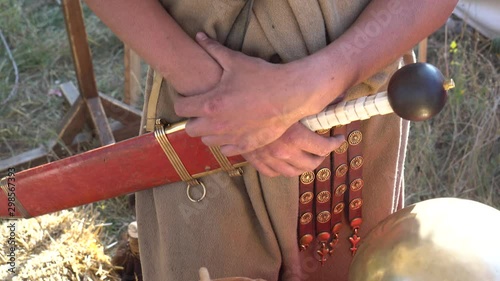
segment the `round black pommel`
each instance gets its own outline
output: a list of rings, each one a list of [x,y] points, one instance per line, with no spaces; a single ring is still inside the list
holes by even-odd
[[[407,65],[396,71],[389,81],[388,88],[388,94],[389,102],[392,108],[397,115],[405,119],[413,121],[421,121],[429,119],[438,113],[444,106],[447,99],[447,90],[454,87],[452,80],[446,80],[441,72],[437,68],[430,64],[426,63],[415,63]]]

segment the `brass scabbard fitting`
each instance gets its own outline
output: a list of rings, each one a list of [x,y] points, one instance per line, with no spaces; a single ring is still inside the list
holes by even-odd
[[[31,216],[24,207],[18,199],[15,194],[15,189],[11,191],[9,185],[9,177],[4,177],[0,179],[0,188],[4,193],[7,199],[7,202],[13,202],[13,206],[7,206],[9,215],[4,219],[26,218],[30,218]],[[17,209],[22,216],[20,217],[15,215]]]

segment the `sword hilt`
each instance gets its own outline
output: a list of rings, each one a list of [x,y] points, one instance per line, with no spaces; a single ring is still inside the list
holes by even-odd
[[[336,126],[349,124],[354,121],[363,120],[367,119],[373,116],[389,114],[394,112],[403,119],[414,121],[421,121],[426,120],[436,115],[444,106],[447,99],[447,90],[454,87],[453,80],[444,78],[443,74],[435,67],[426,63],[415,63],[404,66],[393,74],[389,82],[387,92],[381,92],[375,95],[364,97],[354,100],[331,105],[321,112],[315,115],[306,117],[301,120],[302,124],[314,131],[331,128]]]

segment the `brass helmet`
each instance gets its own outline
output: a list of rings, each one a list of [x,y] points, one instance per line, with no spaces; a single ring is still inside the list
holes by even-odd
[[[500,211],[480,203],[468,200],[452,198],[442,198],[424,201],[407,207],[389,216],[374,228],[366,237],[360,246],[351,265],[349,275],[349,281],[462,281],[480,280],[496,281],[500,280]]]

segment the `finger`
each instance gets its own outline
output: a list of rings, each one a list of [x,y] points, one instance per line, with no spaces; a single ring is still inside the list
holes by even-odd
[[[282,144],[279,141],[258,150],[256,154],[258,160],[264,163],[280,174],[291,177],[292,176],[296,176],[301,174],[305,171],[312,170],[318,166],[323,161],[324,157],[316,156],[301,150],[295,147],[290,147]]]
[[[269,148],[268,154],[273,157],[281,160],[296,168],[301,171],[312,170],[319,166],[322,161],[324,160],[325,156],[314,155],[308,152],[302,150],[298,147],[294,147],[281,145],[282,146],[274,146]]]
[[[177,115],[181,117],[188,117],[186,118],[209,116],[216,114],[222,111],[223,103],[222,98],[214,98],[208,93],[203,94],[185,97],[177,95],[173,98],[174,106],[174,110]]]
[[[199,137],[215,135],[220,135],[224,133],[223,126],[219,123],[215,123],[211,122],[206,118],[200,117],[202,118],[190,118],[185,127],[185,130],[188,135],[192,137]]]
[[[264,163],[265,162],[260,161],[256,158],[254,153],[247,153],[249,154],[244,154],[242,155],[248,162],[251,165],[260,173],[266,176],[271,177],[276,177],[280,175],[281,174],[277,172],[273,169]]]
[[[201,47],[213,58],[220,64],[223,69],[227,69],[228,64],[230,61],[230,57],[236,53],[236,52],[224,46],[215,40],[209,38],[206,34],[202,32],[198,32],[196,35],[196,40]]]
[[[197,136],[201,136],[204,143],[210,146],[220,146],[221,152],[227,157],[251,152],[262,147],[275,140],[275,138],[266,138],[261,136],[266,134],[263,134],[256,133],[251,136],[240,135],[238,129],[230,130],[219,124],[219,126],[214,126],[204,125],[199,119],[191,122],[191,121],[187,123],[186,128],[187,134],[194,137]]]
[[[283,161],[282,162],[278,162],[273,168],[275,170],[281,175],[288,177],[294,177],[300,175],[305,171],[303,170],[301,170]]]
[[[233,142],[233,144],[229,144],[223,145],[221,147],[221,152],[225,155],[229,157],[230,156],[238,155],[251,152],[264,146],[269,143],[264,143],[259,141],[258,138],[245,138],[239,137],[238,140]],[[274,140],[272,140],[268,142],[272,142]],[[244,139],[241,141],[239,140]]]
[[[302,169],[290,164],[290,162],[279,160],[281,159],[269,159],[263,160],[263,164],[264,163],[269,166],[275,171],[281,175],[289,177],[293,177],[301,174],[306,170]]]
[[[201,138],[201,140],[205,145],[210,146],[224,146],[234,144],[233,138],[229,136],[225,135],[216,136],[212,135],[208,136],[206,136]],[[225,155],[228,156],[233,156],[231,155]]]
[[[224,144],[226,145],[221,145],[220,150],[221,148],[221,153],[228,157],[242,154],[246,153],[251,151],[252,150],[245,151],[241,149],[240,148],[238,145],[230,144]]]
[[[301,151],[300,154],[295,157],[285,160],[288,164],[294,167],[301,172],[313,170],[319,166],[322,163],[326,156],[320,156],[314,155],[304,151]]]
[[[199,271],[200,281],[209,281],[211,280],[207,268],[203,267],[199,269]]]
[[[276,158],[271,157],[267,152],[267,148],[258,152],[254,152],[247,154],[243,154],[248,156],[244,159],[247,159],[260,173],[261,171],[264,175],[273,177],[276,176],[281,175],[289,177],[300,175],[303,171],[286,162]]]
[[[300,123],[299,123],[291,128],[291,131],[286,134],[284,141],[292,145],[299,147],[303,150],[312,154],[319,156],[323,156],[328,155],[332,151],[338,148],[342,143],[345,139],[345,137],[341,135],[336,136],[332,137],[327,137],[323,136],[311,131],[304,126]]]

